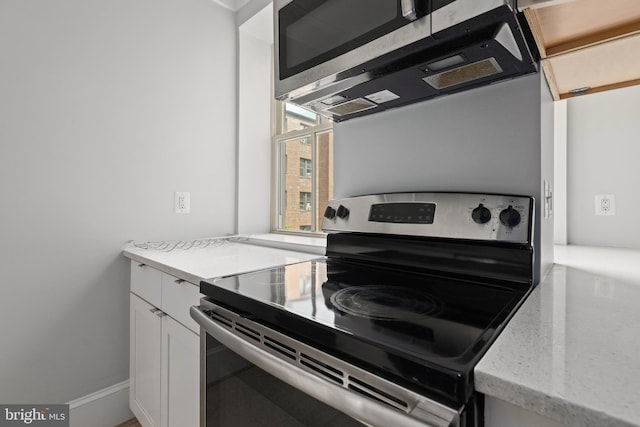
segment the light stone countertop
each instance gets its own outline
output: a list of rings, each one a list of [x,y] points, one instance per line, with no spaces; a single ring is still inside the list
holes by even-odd
[[[298,246],[301,250],[282,249],[282,247],[296,248],[290,244],[283,246],[283,240],[287,243],[290,239],[283,238],[277,239],[273,246],[277,245],[280,247],[272,247],[268,241],[268,236],[228,236],[220,238],[200,239],[196,242],[205,242],[206,246],[197,244],[187,249],[181,249],[182,245],[186,247],[192,242],[182,242],[171,250],[147,249],[128,243],[123,249],[123,254],[128,258],[150,266],[173,276],[199,286],[200,281],[217,277],[251,271],[310,260],[322,256],[324,249],[320,242],[308,241]],[[177,242],[168,242],[163,246],[169,249]]]
[[[556,248],[556,264],[549,274],[527,299],[475,369],[475,384],[478,391],[570,426],[598,427],[607,426],[640,426],[640,251],[632,250],[567,246]]]

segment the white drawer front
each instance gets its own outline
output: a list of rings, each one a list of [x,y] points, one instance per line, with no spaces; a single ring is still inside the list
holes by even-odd
[[[131,291],[151,304],[160,308],[162,300],[161,295],[162,290],[161,285],[162,280],[160,271],[137,261],[131,261]]]
[[[179,322],[199,334],[200,328],[198,324],[190,317],[189,310],[192,305],[199,305],[201,296],[199,290],[199,286],[164,273],[162,273],[162,310]]]

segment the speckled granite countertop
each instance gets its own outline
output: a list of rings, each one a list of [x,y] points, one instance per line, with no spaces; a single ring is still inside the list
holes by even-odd
[[[534,290],[475,369],[475,382],[477,390],[570,426],[640,426],[640,299],[640,251],[600,248],[560,247],[556,260],[566,264],[556,264],[544,281]]]

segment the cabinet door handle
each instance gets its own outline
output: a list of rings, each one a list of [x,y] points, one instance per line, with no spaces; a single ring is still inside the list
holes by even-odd
[[[177,279],[173,282],[179,285],[181,285],[186,282],[184,279]]]
[[[154,307],[149,310],[152,313],[157,315],[157,314],[162,310],[156,307]]]
[[[156,315],[161,318],[167,316],[167,313],[166,313],[161,310],[157,310],[159,311],[155,312]]]
[[[147,264],[142,263],[138,264],[139,269],[140,268],[143,268],[147,266],[145,265]]]

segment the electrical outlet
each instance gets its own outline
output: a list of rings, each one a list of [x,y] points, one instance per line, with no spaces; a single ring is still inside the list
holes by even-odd
[[[190,213],[190,192],[174,192],[174,209],[175,213]]]
[[[610,216],[616,214],[615,203],[615,196],[612,194],[602,194],[598,195],[595,195],[595,211],[596,215],[601,215]]]

